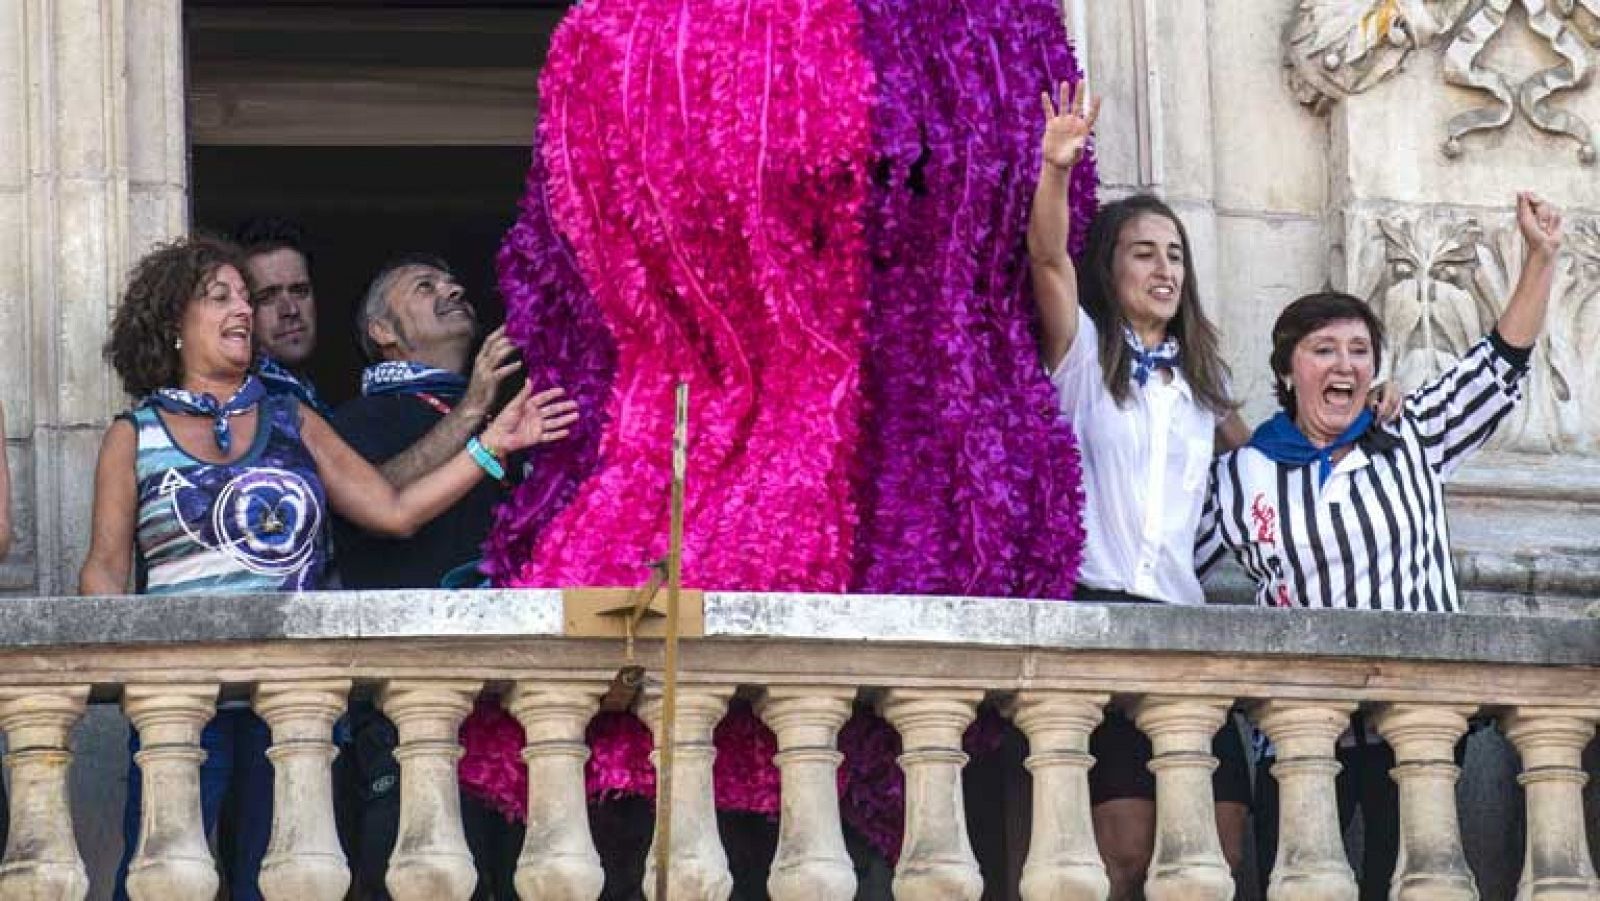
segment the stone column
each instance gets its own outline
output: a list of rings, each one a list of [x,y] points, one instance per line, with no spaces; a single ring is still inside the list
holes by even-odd
[[[142,806],[138,846],[129,868],[127,887],[133,901],[211,901],[219,889],[219,878],[210,853],[203,826],[198,768],[206,757],[199,745],[200,733],[213,716],[219,687],[214,684],[130,685],[124,689],[124,710],[140,737],[141,749],[134,757],[141,770]]]
[[[1398,785],[1400,804],[1400,850],[1391,890],[1392,901],[1476,901],[1479,895],[1465,859],[1455,801],[1455,787],[1460,768],[1454,763],[1454,746],[1467,730],[1467,718],[1477,710],[1471,706],[1388,704],[1378,709],[1374,722],[1380,734],[1393,748],[1397,762],[1392,774]]]
[[[1233,897],[1234,883],[1220,843],[1216,825],[1211,775],[1219,763],[1211,752],[1211,739],[1224,722],[1232,699],[1209,697],[1153,697],[1142,700],[1136,708],[1135,723],[1152,740],[1153,756],[1150,767],[1156,778],[1157,816],[1155,845],[1145,889],[1149,901],[1227,901]]]
[[[462,753],[457,734],[482,685],[477,681],[410,680],[390,682],[383,691],[381,707],[398,729],[399,741],[395,754],[401,769],[401,805],[398,835],[384,882],[396,901],[464,901],[471,896],[477,880],[473,859],[466,842],[461,819],[457,766]]]
[[[606,688],[604,684],[569,682],[527,682],[516,685],[507,706],[524,727],[527,742],[521,754],[528,767],[528,814],[525,841],[517,864],[516,889],[522,898],[556,901],[594,901],[604,886],[604,872],[590,833],[585,792],[585,764],[589,756],[584,734]]]
[[[349,679],[313,682],[263,683],[256,688],[254,709],[271,727],[273,742],[268,754],[274,768],[274,794],[272,834],[259,878],[260,889],[269,901],[340,901],[350,884],[350,873],[335,830],[331,764],[336,752],[331,739],[334,722],[342,712],[351,686]]]
[[[10,777],[10,835],[4,859],[0,861],[0,897],[22,901],[80,901],[88,891],[88,877],[76,843],[67,789],[67,776],[72,757],[69,747],[69,733],[83,713],[89,690],[87,685],[55,688],[10,689],[0,693],[0,730],[4,731],[8,746],[4,761]]]
[[[776,901],[849,901],[856,895],[857,879],[843,839],[836,774],[842,758],[836,747],[838,731],[850,715],[856,691],[850,688],[808,688],[784,686],[770,688],[759,711],[777,737],[779,752],[774,759],[781,772],[781,815],[778,845],[767,884],[769,894]]]
[[[713,765],[716,753],[712,739],[714,728],[721,719],[732,694],[732,686],[680,685],[676,701],[676,719],[674,737],[674,782],[672,803],[669,887],[670,901],[725,901],[732,892],[732,878],[717,827],[713,783]],[[660,747],[663,699],[654,692],[642,704],[641,713]],[[644,887],[647,899],[655,901],[656,848],[653,841],[646,864]],[[660,765],[658,750],[651,759]]]
[[[1523,769],[1517,780],[1525,787],[1527,802],[1527,838],[1526,855],[1517,897],[1518,901],[1575,901],[1600,897],[1600,882],[1592,863],[1586,833],[1582,793],[1588,779],[1581,762],[1582,751],[1594,734],[1600,711],[1533,707],[1520,707],[1502,721],[1503,729],[1520,753]]]
[[[1095,761],[1088,752],[1090,732],[1100,723],[1109,696],[1050,691],[1028,691],[1019,696],[1014,721],[1028,738],[1030,753],[1025,764],[1033,777],[1033,818],[1028,856],[1022,872],[1020,890],[1024,901],[1104,901],[1110,888],[1103,860],[1097,849],[1091,814],[1087,773]]]
[[[983,696],[981,690],[895,689],[890,692],[883,713],[901,735],[903,751],[898,761],[905,773],[906,816],[902,851],[892,884],[896,901],[977,901],[984,884],[967,833],[960,772],[969,758],[962,750],[962,738]]]
[[[93,470],[101,432],[111,412],[126,403],[100,353],[111,314],[131,263],[155,241],[181,233],[186,228],[184,88],[181,0],[0,0],[0,286],[0,344],[13,354],[14,374],[0,385],[16,460],[17,525],[31,533],[19,536],[18,556],[0,571],[0,587],[46,594],[69,593],[86,546],[93,480],[78,477]]]
[[[1335,758],[1336,743],[1356,707],[1355,703],[1273,700],[1261,704],[1255,711],[1258,723],[1276,747],[1276,760],[1271,769],[1278,784],[1280,801],[1277,855],[1268,890],[1269,901],[1356,901],[1359,889],[1345,854],[1335,794],[1335,779],[1341,767]]]

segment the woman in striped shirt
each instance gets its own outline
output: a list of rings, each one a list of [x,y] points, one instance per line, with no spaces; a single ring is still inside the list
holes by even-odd
[[[1562,233],[1560,212],[1529,193],[1517,197],[1517,221],[1527,248],[1520,279],[1497,325],[1453,366],[1408,396],[1398,422],[1377,424],[1363,403],[1381,366],[1383,331],[1371,308],[1355,297],[1330,291],[1307,296],[1287,306],[1274,325],[1271,362],[1282,410],[1255,431],[1246,446],[1220,456],[1212,468],[1210,491],[1201,524],[1197,557],[1203,571],[1230,549],[1254,581],[1260,605],[1407,611],[1459,611],[1444,505],[1443,483],[1484,443],[1521,398],[1521,385],[1533,346],[1542,332]],[[1341,744],[1340,810],[1347,821],[1360,797],[1367,838],[1361,897],[1385,898],[1397,848],[1397,795],[1387,775],[1393,752],[1359,728]],[[1264,808],[1258,835],[1265,840],[1276,828]],[[1270,807],[1273,786],[1265,779],[1257,794]]]

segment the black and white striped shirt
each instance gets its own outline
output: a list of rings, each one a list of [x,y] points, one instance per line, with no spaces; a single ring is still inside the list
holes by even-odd
[[[1528,355],[1492,334],[1476,343],[1452,368],[1408,396],[1399,421],[1373,429],[1337,463],[1325,484],[1317,486],[1317,465],[1279,465],[1249,445],[1219,456],[1214,464],[1196,548],[1196,561],[1202,573],[1231,549],[1257,585],[1256,599],[1261,605],[1419,611],[1457,611],[1460,604],[1450,552],[1442,483],[1476,450],[1481,447],[1519,400]]]

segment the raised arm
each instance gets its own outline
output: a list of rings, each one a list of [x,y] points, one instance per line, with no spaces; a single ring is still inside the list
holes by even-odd
[[[1100,98],[1091,98],[1086,82],[1081,82],[1075,90],[1064,80],[1059,87],[1059,108],[1046,92],[1041,95],[1045,116],[1041,169],[1031,212],[1027,240],[1034,294],[1040,309],[1042,326],[1041,355],[1047,369],[1056,369],[1076,338],[1078,319],[1078,290],[1076,272],[1067,250],[1070,227],[1070,186],[1072,169],[1081,158],[1099,112]]]
[[[136,435],[130,422],[119,419],[108,428],[103,440],[96,469],[90,547],[80,573],[79,593],[83,595],[110,595],[127,593],[132,566],[132,557],[137,515],[137,490],[135,473]]]
[[[1507,344],[1519,348],[1531,348],[1543,332],[1556,263],[1562,240],[1562,218],[1559,210],[1528,192],[1520,192],[1517,197],[1517,222],[1525,244],[1524,259],[1520,276],[1507,306],[1497,322],[1496,329]]]
[[[368,532],[393,537],[406,537],[445,511],[477,484],[485,473],[463,445],[434,470],[398,488],[340,438],[321,417],[303,407],[302,436],[312,456],[334,510]],[[535,444],[563,439],[577,415],[564,400],[564,392],[557,387],[533,396],[527,384],[483,432],[480,441],[500,458]]]
[[[395,486],[404,487],[439,468],[460,451],[471,437],[478,432],[489,413],[499,385],[522,366],[521,360],[511,359],[516,349],[501,326],[489,335],[477,354],[468,387],[461,401],[438,423],[416,442],[381,465],[380,471]]]
[[[1522,273],[1492,334],[1472,346],[1453,366],[1406,397],[1406,413],[1417,429],[1430,464],[1441,477],[1447,478],[1474,452],[1485,444],[1521,398],[1520,383],[1528,368],[1528,359],[1543,330],[1562,231],[1560,212],[1529,194],[1524,192],[1517,197],[1517,220],[1526,244]]]

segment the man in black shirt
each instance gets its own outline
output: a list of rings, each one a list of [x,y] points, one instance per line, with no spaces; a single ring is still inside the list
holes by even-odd
[[[372,282],[358,315],[357,333],[367,357],[375,362],[363,372],[361,396],[340,406],[331,421],[338,434],[397,485],[406,485],[457,455],[486,422],[499,386],[522,367],[502,327],[488,336],[473,362],[470,381],[464,374],[478,327],[476,312],[443,260],[409,255],[385,266]],[[384,539],[337,521],[335,533],[340,575],[346,588],[434,588],[449,571],[474,561],[491,524],[493,506],[501,500],[505,489],[497,480],[484,480],[452,508],[407,539]],[[551,441],[565,433],[559,430],[548,434]]]
[[[472,362],[470,379],[464,375],[478,328],[476,312],[443,260],[411,255],[387,264],[373,279],[358,315],[357,336],[372,364],[363,372],[361,396],[342,405],[333,415],[332,426],[354,448],[397,485],[404,485],[440,466],[463,449],[488,421],[499,386],[522,367],[503,327],[490,334]],[[451,571],[473,568],[492,523],[493,509],[506,490],[500,480],[486,478],[451,508],[407,539],[389,539],[367,534],[344,520],[334,520],[336,563],[345,589],[436,588]],[[393,725],[369,704],[355,704],[350,716],[353,739],[343,765],[360,798],[344,833],[359,897],[384,898],[383,876],[398,826],[398,767],[392,755],[397,739]],[[513,899],[512,877],[522,833],[478,800],[462,795],[463,820],[480,875],[475,899]],[[549,390],[542,406],[548,417],[544,441],[560,440],[576,416],[574,404]]]

